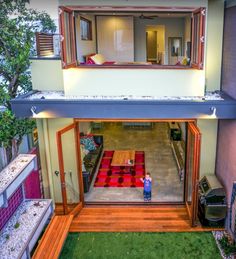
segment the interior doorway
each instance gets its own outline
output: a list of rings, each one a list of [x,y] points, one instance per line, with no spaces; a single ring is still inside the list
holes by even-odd
[[[146,37],[147,53],[147,61],[152,62],[157,62],[157,31],[147,31],[146,33]]]
[[[165,54],[165,27],[161,25],[147,25],[146,28],[146,58],[147,62],[151,62],[154,64],[158,64],[162,65],[164,64]]]

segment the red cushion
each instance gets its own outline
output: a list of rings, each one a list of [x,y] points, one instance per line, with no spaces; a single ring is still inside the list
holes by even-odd
[[[116,62],[114,61],[107,61],[102,64],[104,65],[112,65]]]
[[[87,60],[86,64],[95,64],[95,62],[89,57]]]
[[[95,64],[95,62],[90,58],[95,55],[96,55],[96,53],[92,53],[88,55],[87,54],[85,60],[85,64]]]

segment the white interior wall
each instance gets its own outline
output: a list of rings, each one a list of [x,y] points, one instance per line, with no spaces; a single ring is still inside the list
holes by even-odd
[[[103,55],[107,61],[114,61],[121,62],[134,61],[134,46],[133,23],[133,17],[129,16],[97,16],[97,45],[98,53]]]
[[[139,19],[138,17],[134,19],[134,38],[135,50],[134,55],[135,61],[146,61],[146,28],[150,26],[155,26],[160,25],[165,27],[165,57],[164,64],[168,64],[168,38],[171,37],[182,37],[182,40],[184,40],[184,18],[155,18],[151,20],[145,19]]]
[[[75,17],[76,38],[76,40],[77,58],[79,62],[84,62],[84,56],[89,54],[96,53],[96,35],[95,16],[93,15],[82,15],[82,17],[91,21],[92,25],[92,40],[81,40],[80,29],[80,16],[77,14]]]
[[[85,134],[89,134],[91,131],[91,122],[80,122],[79,125],[79,131],[84,133]]]

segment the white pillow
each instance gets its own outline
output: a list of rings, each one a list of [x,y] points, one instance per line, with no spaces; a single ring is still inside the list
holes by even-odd
[[[95,64],[100,65],[101,65],[106,61],[103,55],[99,54],[97,54],[95,55],[90,57],[90,59],[94,61]]]

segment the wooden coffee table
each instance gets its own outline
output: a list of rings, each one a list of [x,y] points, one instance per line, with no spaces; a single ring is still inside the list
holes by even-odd
[[[113,156],[111,164],[111,166],[118,166],[133,167],[135,162],[135,150],[115,150]]]

